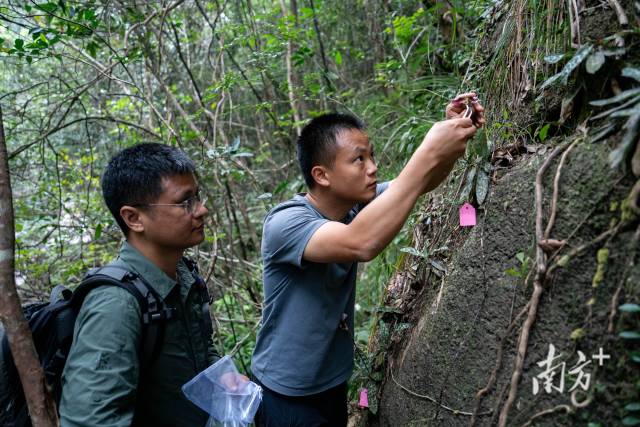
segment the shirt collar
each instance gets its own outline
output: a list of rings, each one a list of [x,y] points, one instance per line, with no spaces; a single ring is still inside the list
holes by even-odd
[[[125,263],[137,273],[150,285],[158,292],[163,299],[167,297],[175,286],[180,282],[180,295],[184,302],[195,279],[182,259],[178,262],[177,271],[178,282],[170,277],[156,265],[125,240],[122,244],[119,254],[119,259]]]

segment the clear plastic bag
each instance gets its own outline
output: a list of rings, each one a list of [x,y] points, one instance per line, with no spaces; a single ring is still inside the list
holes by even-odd
[[[261,387],[239,374],[230,356],[225,356],[197,375],[187,383],[182,386],[182,391],[188,399],[211,416],[208,426],[219,425],[226,427],[246,427],[252,422],[262,398],[262,391]]]

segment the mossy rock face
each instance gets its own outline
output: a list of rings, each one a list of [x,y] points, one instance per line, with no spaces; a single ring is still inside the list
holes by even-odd
[[[524,277],[513,277],[504,272],[522,267],[516,256],[519,252],[534,260],[535,175],[547,154],[531,158],[514,167],[493,185],[485,209],[478,212],[478,222],[451,260],[440,301],[435,310],[435,298],[429,297],[422,306],[420,319],[405,341],[396,346],[389,361],[378,414],[371,424],[381,426],[467,426],[471,418],[461,412],[474,412],[476,392],[485,386],[495,365],[499,343],[508,326],[529,300],[532,291],[531,282],[525,288]],[[588,360],[602,348],[611,358],[600,368],[595,360],[583,369],[590,374],[589,404],[568,415],[559,412],[537,419],[535,425],[586,425],[589,421],[603,425],[619,425],[625,396],[632,395],[639,372],[638,365],[628,361],[630,348],[617,334],[625,321],[625,314],[616,316],[614,333],[607,333],[612,297],[622,282],[625,268],[628,280],[638,277],[637,267],[629,268],[630,243],[637,223],[623,230],[614,237],[592,246],[557,270],[545,287],[531,333],[517,397],[511,409],[507,425],[522,425],[535,414],[562,404],[571,405],[569,389],[575,384],[568,373],[582,352]],[[608,144],[592,145],[583,140],[570,154],[562,169],[556,223],[549,237],[560,240],[567,239],[570,249],[592,241],[621,216],[620,209],[611,209],[612,203],[623,200],[633,184],[633,180],[608,167]],[[495,425],[500,407],[506,397],[505,389],[510,381],[523,317],[507,339],[496,384],[484,398],[480,407],[477,425]],[[547,357],[551,343],[563,357],[555,363],[566,362],[564,393],[540,391],[533,395],[533,379],[544,370],[536,364]],[[558,157],[553,162],[544,179],[544,215],[546,224]],[[621,293],[621,302],[638,300],[638,287],[627,284]],[[592,286],[598,267],[598,251],[606,247],[609,252],[605,263],[601,251],[598,287]],[[440,405],[402,389],[396,382],[414,393],[435,399]],[[579,394],[576,399],[584,400],[586,396]]]

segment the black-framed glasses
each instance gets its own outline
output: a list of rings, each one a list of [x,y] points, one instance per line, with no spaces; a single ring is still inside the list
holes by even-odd
[[[195,194],[187,199],[180,203],[176,203],[172,204],[168,203],[143,203],[132,205],[133,207],[139,206],[143,207],[162,206],[178,206],[183,208],[187,214],[193,215],[196,211],[200,205],[205,205],[207,198],[206,196],[202,197],[198,194]]]

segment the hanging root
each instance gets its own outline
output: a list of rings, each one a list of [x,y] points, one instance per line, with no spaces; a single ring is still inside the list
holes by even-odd
[[[559,164],[556,170],[553,186],[553,192],[550,210],[550,214],[548,222],[544,234],[544,240],[548,240],[551,231],[555,223],[556,214],[557,208],[557,203],[559,192],[559,184],[561,173],[562,168],[565,162],[568,155],[579,142],[580,142],[585,138],[576,138],[573,143],[569,146],[562,156]]]
[[[504,351],[504,346],[513,329],[518,323],[520,319],[527,311],[529,307],[529,303],[527,303],[510,324],[503,335],[500,342],[497,353],[495,366],[485,387],[478,391],[475,398],[475,406],[472,418],[471,418],[469,426],[474,427],[477,420],[478,412],[484,396],[493,388],[497,379],[497,375],[502,365],[502,359]]]
[[[564,412],[568,414],[573,412],[573,408],[568,405],[558,405],[554,407],[540,412],[535,414],[525,423],[520,426],[523,427],[528,427],[533,425],[533,421],[538,418],[561,411],[566,411]]]
[[[531,328],[536,319],[537,311],[541,296],[543,292],[543,282],[546,278],[547,266],[546,255],[540,246],[536,244],[536,272],[534,280],[534,290],[530,299],[529,304],[528,314],[523,326],[518,342],[517,354],[511,379],[509,393],[506,401],[501,410],[498,422],[498,427],[505,427],[507,422],[510,409],[514,402],[517,395],[517,389],[522,374]],[[543,222],[543,208],[542,204],[543,192],[542,178],[553,160],[570,145],[566,142],[557,147],[545,161],[537,173],[536,178],[535,194],[536,198],[536,226],[535,233],[537,242],[544,239]]]
[[[618,20],[619,24],[622,26],[626,26],[629,22],[625,12],[623,8],[617,0],[608,0],[609,3],[611,7],[615,10]]]

